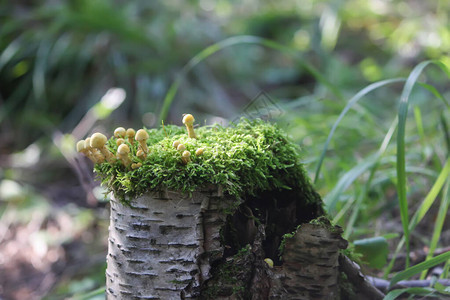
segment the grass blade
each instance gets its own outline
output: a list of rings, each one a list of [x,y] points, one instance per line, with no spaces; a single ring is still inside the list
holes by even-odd
[[[345,174],[341,178],[330,193],[324,198],[325,206],[329,214],[334,209],[339,198],[343,191],[344,191],[361,175],[368,170],[372,168],[372,172],[370,176],[369,183],[373,178],[373,174],[378,165],[380,157],[384,154],[396,128],[396,122],[394,121],[384,138],[382,143],[377,153],[370,156],[350,170]],[[366,186],[364,194],[368,192],[368,186]]]
[[[340,90],[330,82],[312,65],[298,57],[298,52],[286,46],[270,40],[255,36],[245,35],[241,36],[234,36],[218,42],[204,49],[190,60],[177,75],[175,80],[170,87],[163,101],[162,107],[160,111],[158,124],[166,118],[172,103],[176,95],[180,85],[187,73],[203,60],[223,49],[228,47],[240,44],[252,44],[261,45],[297,57],[297,61],[304,69],[325,86],[335,95],[339,98],[343,100]]]
[[[348,101],[347,105],[346,105],[333,125],[328,136],[321,154],[316,168],[314,180],[313,182],[316,183],[319,177],[324,158],[328,149],[329,144],[335,132],[337,127],[347,112],[364,96],[370,92],[376,89],[386,85],[405,81],[405,79],[399,78],[384,80],[371,84],[360,91]]]
[[[450,160],[448,159],[433,186],[427,195],[419,208],[414,215],[409,225],[409,232],[413,231],[415,227],[423,218],[426,213],[434,202],[439,192],[449,175],[450,167]],[[405,237],[404,235],[398,244],[394,254],[389,264],[384,273],[384,278],[386,278],[393,266],[397,255],[399,253],[405,242]]]
[[[429,247],[429,251],[427,255],[426,260],[431,259],[437,246],[442,230],[447,213],[450,202],[448,195],[448,191],[450,186],[450,177],[447,177],[446,187],[444,188],[439,209],[437,219],[436,217],[435,225],[432,238]],[[423,271],[421,275],[420,279],[425,279],[427,271]]]
[[[415,227],[423,218],[430,208],[434,202],[443,186],[450,175],[450,159],[447,160],[437,179],[429,192],[412,218],[411,223],[409,227],[409,231],[412,231]]]
[[[408,268],[403,271],[398,273],[391,279],[390,283],[390,287],[391,287],[397,283],[402,280],[405,280],[416,274],[442,263],[445,262],[450,259],[450,252],[446,252],[431,259],[427,261],[425,261],[414,266]]]
[[[406,246],[406,266],[409,267],[409,238],[410,234],[409,227],[408,205],[406,193],[406,185],[405,142],[405,134],[407,114],[408,110],[409,98],[413,88],[424,68],[433,61],[424,61],[415,67],[410,74],[404,86],[400,99],[398,111],[398,122],[397,145],[397,189],[400,211],[402,225],[404,230],[404,234]]]
[[[414,295],[418,295],[429,296],[433,294],[435,292],[434,289],[428,288],[414,287],[410,287],[412,288],[397,289],[390,292],[385,296],[383,300],[393,300],[405,293],[408,293]]]

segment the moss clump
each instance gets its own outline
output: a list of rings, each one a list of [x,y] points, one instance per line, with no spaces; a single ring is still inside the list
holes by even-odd
[[[112,163],[100,163],[95,165],[95,171],[102,180],[103,184],[119,198],[123,203],[150,190],[161,189],[165,188],[190,193],[202,186],[211,184],[221,186],[225,192],[238,197],[249,195],[256,195],[263,191],[271,191],[293,189],[300,191],[305,197],[307,201],[316,202],[320,200],[313,191],[306,173],[299,160],[299,147],[292,142],[281,129],[275,125],[258,120],[250,121],[242,118],[239,123],[229,127],[223,127],[219,125],[207,126],[196,129],[197,139],[192,139],[187,136],[185,128],[176,126],[164,126],[158,129],[147,130],[149,137],[147,141],[148,149],[148,155],[144,158],[136,156],[139,144],[126,142],[130,149],[130,158],[133,163],[143,165],[135,169],[125,167],[120,161]],[[186,150],[192,153],[190,163],[183,163],[181,155],[182,151],[177,150],[173,145],[176,140],[185,145]],[[107,148],[113,153],[117,152],[116,140],[113,136],[107,143]],[[194,154],[198,148],[203,148],[203,153],[198,156]]]

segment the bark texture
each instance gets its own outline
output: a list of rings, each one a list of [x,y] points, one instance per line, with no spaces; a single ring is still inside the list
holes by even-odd
[[[211,262],[223,256],[224,248],[220,241],[220,229],[224,226],[226,215],[224,211],[236,203],[236,199],[225,197],[215,188],[209,188],[198,192],[194,192],[192,196],[188,197],[176,192],[169,191],[154,193],[149,193],[132,201],[131,207],[125,206],[114,199],[111,200],[111,212],[109,232],[109,245],[106,274],[107,278],[107,299],[190,299],[198,297],[202,283],[210,278]]]
[[[221,194],[217,188],[211,187],[194,193],[190,196],[184,196],[180,193],[168,191],[150,193],[132,200],[131,206],[125,206],[112,198],[109,243],[109,251],[107,259],[107,299],[250,299],[254,300],[275,299],[341,299],[339,260],[340,249],[346,248],[347,242],[341,238],[342,228],[331,225],[317,204],[306,206],[292,194],[265,194],[259,199],[248,199],[244,201]],[[272,269],[265,263],[264,258],[271,258],[276,264]],[[284,245],[280,261],[278,246]]]

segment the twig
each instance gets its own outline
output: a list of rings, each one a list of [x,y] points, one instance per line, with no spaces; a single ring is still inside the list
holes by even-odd
[[[346,274],[350,282],[357,288],[359,292],[365,296],[365,299],[372,300],[381,300],[386,296],[378,289],[361,273],[360,268],[355,262],[351,261],[348,257],[344,255],[340,255],[339,258],[340,270]]]
[[[406,280],[398,282],[397,284],[393,286],[389,289],[389,287],[390,281],[379,278],[370,276],[366,276],[371,283],[373,285],[378,289],[384,292],[388,292],[391,290],[404,288],[415,287],[428,287],[432,284],[432,280]],[[450,286],[450,279],[441,279],[436,281],[440,283],[445,286]]]

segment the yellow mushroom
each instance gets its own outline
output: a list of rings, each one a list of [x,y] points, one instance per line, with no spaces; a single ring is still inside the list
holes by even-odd
[[[138,162],[140,163],[133,163],[131,166],[132,169],[136,169],[142,166],[142,163]]]
[[[119,127],[115,129],[114,133],[114,137],[119,138],[124,138],[126,136],[126,132],[125,128],[121,127]]]
[[[125,143],[125,140],[122,138],[118,138],[116,141],[116,145],[119,146],[124,143]]]
[[[103,154],[97,149],[92,147],[90,143],[91,138],[89,137],[85,139],[85,149],[90,152],[98,164],[99,163],[103,163],[105,160],[105,158]]]
[[[194,131],[193,124],[195,120],[193,116],[191,114],[187,114],[183,117],[182,121],[185,126],[186,126],[188,133],[188,137],[190,138],[194,138],[196,139],[197,137]]]
[[[127,167],[131,164],[131,161],[128,156],[130,152],[130,149],[127,144],[122,144],[118,147],[117,152],[117,158],[121,160],[124,166]]]
[[[195,153],[197,157],[198,156],[199,156],[203,154],[204,150],[204,148],[198,148]]]
[[[82,153],[87,157],[94,163],[97,163],[96,159],[94,157],[91,152],[86,149],[85,146],[85,141],[83,140],[81,140],[77,142],[76,146],[77,152]]]
[[[184,151],[182,154],[182,160],[184,164],[189,164],[187,163],[191,162],[190,155],[191,157],[191,153],[188,151]]]
[[[173,146],[176,150],[177,148],[180,143],[181,142],[177,140],[173,142]]]
[[[179,151],[183,151],[187,149],[186,148],[184,144],[180,144],[177,146],[177,150]]]
[[[146,142],[149,137],[149,136],[146,130],[142,129],[140,129],[136,132],[135,139],[135,140],[139,142],[140,146],[140,149],[144,151],[144,153],[148,153],[148,148]]]
[[[265,258],[264,260],[267,264],[269,268],[273,268],[274,264],[272,259],[268,258]]]
[[[139,159],[144,160],[146,157],[146,155],[144,151],[140,149],[136,152],[136,155]]]
[[[90,145],[91,147],[99,149],[100,151],[109,163],[113,163],[114,155],[106,148],[105,143],[106,145],[107,140],[106,136],[100,133],[94,133],[91,137],[90,141]]]
[[[132,146],[134,142],[134,138],[136,133],[134,129],[132,128],[128,128],[126,131],[126,135],[128,138],[129,143],[130,143]]]

